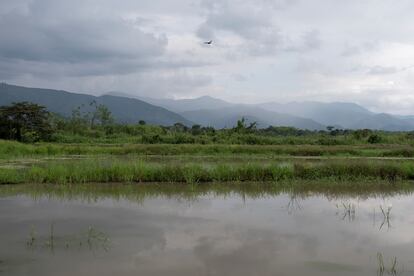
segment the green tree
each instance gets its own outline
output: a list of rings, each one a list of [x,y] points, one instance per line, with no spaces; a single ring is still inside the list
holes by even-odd
[[[174,124],[172,128],[174,132],[185,132],[189,129],[183,124],[178,122]]]
[[[84,132],[85,128],[94,129],[97,124],[101,125],[106,127],[113,124],[114,120],[111,112],[105,105],[99,104],[94,100],[89,103],[89,112],[83,112],[82,110],[86,106],[82,105],[72,110],[72,115],[70,121],[71,128],[74,133],[80,134]]]
[[[0,107],[0,138],[29,142],[35,142],[41,140],[50,140],[52,131],[52,129],[49,118],[50,118],[50,114],[45,107],[35,104],[27,102],[20,102],[18,103],[14,103],[10,106],[4,106]]]
[[[192,136],[193,135],[198,135],[202,134],[202,129],[200,125],[196,124],[197,125],[193,125],[191,129]]]
[[[89,105],[92,109],[91,111],[87,113],[85,117],[90,123],[90,127],[91,129],[95,128],[96,125],[99,124],[103,126],[107,126],[111,124],[113,124],[114,120],[111,112],[105,105],[99,104],[94,100],[89,103]]]
[[[358,140],[362,140],[361,139],[369,137],[373,132],[372,130],[368,129],[358,129],[360,130],[356,130],[352,132],[353,137]]]
[[[102,126],[106,126],[110,125],[114,123],[114,120],[111,112],[106,106],[101,104],[102,105],[98,105],[95,111],[95,118],[99,121]]]
[[[369,136],[367,142],[368,140],[368,143],[372,144],[376,144],[381,142],[382,140],[381,136],[380,136],[377,134],[373,134]]]
[[[85,114],[84,116],[81,110],[82,106],[80,106],[78,107],[73,109],[72,112],[72,114],[69,123],[71,131],[76,134],[82,134],[84,131],[88,126],[89,119]]]
[[[248,125],[246,120],[243,116],[240,121],[239,119],[237,122],[237,124],[233,129],[233,131],[239,133],[243,133],[252,132],[257,129],[257,122],[253,122]]]

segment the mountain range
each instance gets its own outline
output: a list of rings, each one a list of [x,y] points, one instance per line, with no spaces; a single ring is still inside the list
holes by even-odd
[[[183,99],[179,100],[146,98],[119,92],[111,92],[99,97],[84,94],[72,93],[66,91],[36,88],[30,88],[2,83],[0,87],[0,105],[7,105],[13,102],[27,101],[37,103],[46,107],[51,111],[66,116],[70,116],[74,108],[84,105],[87,109],[90,102],[94,100],[99,104],[103,104],[109,108],[118,123],[136,123],[141,119],[150,124],[171,125],[178,122],[189,126],[196,124],[218,128],[226,128],[233,127],[242,116],[249,122],[257,122],[258,127],[264,128],[270,126],[290,126],[302,129],[319,130],[324,129],[328,126],[333,126],[337,128],[356,129],[365,128],[392,131],[409,131],[414,130],[414,116],[404,116],[381,113],[374,113],[363,107],[354,103],[334,102],[330,103],[314,102],[293,102],[284,104],[273,102],[258,104],[235,104],[207,96],[193,99]]]
[[[24,101],[36,103],[46,107],[50,111],[68,117],[72,115],[72,110],[80,106],[84,106],[84,110],[88,111],[89,107],[89,103],[95,100],[99,104],[103,104],[109,108],[117,122],[122,123],[136,123],[140,120],[143,120],[150,124],[171,125],[178,122],[187,125],[192,125],[193,123],[178,114],[161,107],[152,105],[138,99],[105,95],[97,97],[91,95],[72,93],[64,91],[47,89],[33,88],[28,88],[19,86],[4,84],[0,84],[0,105],[8,105],[14,102],[20,102]]]

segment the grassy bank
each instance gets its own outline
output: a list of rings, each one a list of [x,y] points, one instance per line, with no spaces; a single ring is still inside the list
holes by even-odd
[[[71,155],[232,155],[239,154],[244,155],[291,156],[350,156],[373,157],[414,157],[414,147],[409,145],[385,145],[381,144],[375,145],[333,145],[329,146],[315,145],[226,145],[215,144],[209,145],[185,144],[176,145],[168,144],[157,144],[153,145],[145,144],[65,144],[49,143],[27,144],[0,140],[0,159],[11,159],[29,157],[43,157]]]
[[[284,181],[307,180],[320,180],[327,179],[332,180],[330,185],[337,185],[336,181],[369,180],[385,180],[392,184],[400,180],[414,180],[414,162],[375,161],[353,160],[338,161],[298,162],[294,161],[284,162],[276,162],[272,164],[231,164],[219,163],[206,166],[200,165],[177,164],[173,165],[167,164],[152,164],[139,161],[130,161],[126,162],[106,160],[83,160],[69,163],[52,163],[45,165],[34,165],[27,169],[7,168],[0,169],[0,184],[43,183],[62,184],[75,183],[154,182],[200,183],[211,182],[241,182],[250,181],[278,183]],[[357,185],[373,185],[362,181]]]

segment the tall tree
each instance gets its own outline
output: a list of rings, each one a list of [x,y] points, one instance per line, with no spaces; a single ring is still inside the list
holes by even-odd
[[[99,104],[94,100],[88,104],[93,108],[91,112],[87,113],[90,120],[90,128],[94,128],[98,121],[101,125],[106,126],[113,123],[114,120],[111,112],[105,105]]]
[[[243,116],[241,119],[237,121],[237,125],[233,128],[233,131],[239,133],[244,133],[251,132],[255,130],[256,130],[257,126],[257,122],[253,122],[248,125],[246,120]]]
[[[101,122],[99,123],[103,126],[107,126],[110,125],[114,123],[114,120],[111,111],[104,105],[101,104],[97,106],[95,113],[96,113],[96,118]]]
[[[45,107],[35,104],[27,102],[21,102],[19,103],[14,103],[10,106],[4,106],[0,107],[0,138],[5,139],[33,142],[41,140],[50,140],[52,129],[49,119],[50,114]]]

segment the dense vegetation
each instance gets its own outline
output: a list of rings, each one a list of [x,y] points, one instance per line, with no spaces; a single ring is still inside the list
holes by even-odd
[[[263,164],[256,162],[237,164],[227,164],[223,162],[212,164],[201,163],[197,165],[180,163],[173,164],[149,163],[138,160],[127,161],[90,159],[73,162],[53,162],[46,165],[39,164],[26,168],[0,168],[0,183],[4,184],[17,183],[84,183],[99,182],[103,183],[124,182],[179,182],[188,183],[219,182],[270,181],[276,183],[286,180],[316,180],[329,179],[334,181],[367,180],[385,180],[392,184],[399,180],[414,180],[414,162],[408,162],[349,160],[333,160],[313,162],[299,160],[295,161],[273,162],[269,164]]]
[[[168,144],[104,144],[96,143],[92,144],[86,143],[75,144],[53,143],[40,143],[32,144],[20,143],[12,141],[0,141],[0,159],[11,159],[33,157],[84,156],[110,155],[123,156],[190,156],[199,157],[214,156],[221,158],[227,157],[231,158],[239,156],[249,157],[249,160],[258,157],[264,158],[283,157],[358,157],[404,158],[414,157],[414,148],[409,145],[390,145],[380,144],[372,145],[368,144],[364,145],[335,145],[331,146],[327,145],[237,145],[215,144],[202,145],[196,144],[182,144],[178,145]]]
[[[255,122],[247,124],[242,117],[232,129],[218,129],[196,125],[189,127],[179,123],[168,127],[149,125],[140,120],[136,125],[115,124],[110,111],[104,106],[92,101],[86,113],[81,107],[74,109],[71,118],[62,118],[50,113],[41,106],[28,103],[20,103],[0,108],[1,129],[1,138],[18,141],[0,140],[0,184],[43,183],[138,182],[172,182],[193,183],[216,182],[245,182],[254,181],[275,183],[283,186],[286,182],[327,180],[333,185],[346,181],[351,189],[353,181],[358,181],[360,188],[381,185],[372,183],[378,180],[382,184],[393,185],[397,182],[414,180],[414,162],[408,158],[414,157],[414,133],[364,130],[342,130],[329,127],[324,131],[301,130],[288,127],[269,127],[265,129],[257,129]]]
[[[242,117],[234,128],[217,130],[211,127],[203,127],[197,124],[190,127],[177,123],[168,127],[164,126],[148,125],[142,120],[138,120],[137,124],[116,124],[109,109],[92,101],[87,108],[81,106],[73,110],[70,118],[64,118],[50,113],[42,107],[34,104],[26,103],[18,103],[11,106],[0,108],[0,122],[1,120],[0,139],[13,139],[25,142],[36,142],[43,141],[61,143],[112,143],[167,144],[224,144],[253,145],[347,145],[368,144],[397,144],[414,145],[414,132],[390,132],[367,130],[345,130],[329,127],[324,131],[301,130],[290,127],[277,127],[273,126],[263,129],[257,129],[255,122],[247,124]],[[15,132],[6,127],[14,124],[19,126],[19,135],[9,135]],[[24,121],[20,118],[32,118]]]
[[[116,124],[104,125],[100,124],[93,127],[89,127],[88,120],[83,120],[79,117],[73,118],[68,121],[62,120],[58,121],[55,125],[56,130],[54,135],[52,141],[64,143],[83,143],[91,141],[105,143],[131,143],[154,144],[227,144],[262,145],[308,144],[317,145],[339,145],[393,143],[396,144],[414,144],[414,133],[376,131],[368,130],[342,130],[334,129],[323,131],[318,131],[302,130],[289,127],[269,127],[265,129],[257,129],[254,124],[246,125],[242,118],[236,126],[230,129],[222,129],[218,130],[211,127],[202,127],[199,125],[194,125],[190,127],[177,123],[170,127],[147,125],[142,121],[135,125],[128,125]]]
[[[23,103],[17,103],[11,106],[6,106],[0,107],[0,138],[20,141],[31,142],[42,140],[50,140],[51,138],[52,127],[49,121],[49,112],[44,107],[34,104],[22,102]]]

